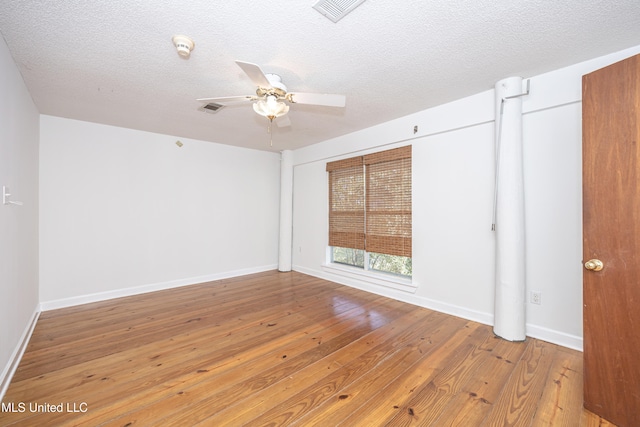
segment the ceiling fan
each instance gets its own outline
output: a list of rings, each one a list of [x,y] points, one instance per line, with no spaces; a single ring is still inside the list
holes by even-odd
[[[276,118],[286,115],[289,110],[289,104],[304,104],[334,107],[344,107],[346,100],[345,95],[292,92],[288,92],[279,75],[275,74],[265,74],[257,64],[235,60],[236,64],[242,69],[257,87],[255,95],[206,98],[197,99],[198,101],[210,103],[229,103],[247,101],[254,101],[253,108],[255,112],[267,118],[271,123]],[[277,126],[289,126],[291,122],[287,120],[277,122]]]

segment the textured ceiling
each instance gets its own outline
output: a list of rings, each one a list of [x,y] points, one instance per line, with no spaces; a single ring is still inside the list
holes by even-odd
[[[527,77],[640,44],[640,2],[636,0],[586,0],[568,1],[546,0],[368,0],[335,24],[312,8],[316,0],[229,1],[105,0],[24,1],[0,0],[0,29],[40,113],[264,150],[294,149],[348,133],[492,88],[497,80],[516,75]],[[273,128],[273,147],[269,146],[266,119],[254,113],[249,103],[225,107],[215,114],[202,112],[195,98],[254,94],[255,87],[233,60],[258,63],[265,72],[278,73],[290,91],[346,94],[347,100],[345,109],[292,104],[289,116],[291,127]],[[188,61],[178,56],[170,38],[178,33],[193,37],[196,46]]]

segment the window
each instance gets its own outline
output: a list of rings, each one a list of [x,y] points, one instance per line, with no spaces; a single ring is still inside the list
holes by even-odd
[[[329,244],[332,248],[332,262],[351,265],[361,268],[410,276],[412,268],[411,259],[412,254],[411,179],[411,145],[400,148],[328,163],[326,169],[329,174]]]

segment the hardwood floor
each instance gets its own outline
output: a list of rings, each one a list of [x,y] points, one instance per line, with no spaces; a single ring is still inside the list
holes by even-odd
[[[4,398],[0,424],[34,426],[280,426],[284,425],[307,426],[486,426],[607,426],[612,425],[582,408],[582,353],[534,339],[515,344],[495,337],[490,327],[297,273],[280,273],[275,271],[46,312],[41,315],[27,349]]]

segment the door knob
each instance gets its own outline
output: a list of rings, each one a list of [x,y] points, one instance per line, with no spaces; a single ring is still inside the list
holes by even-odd
[[[592,259],[587,261],[584,265],[587,270],[595,271],[599,271],[603,269],[604,265],[602,261],[598,259]]]

